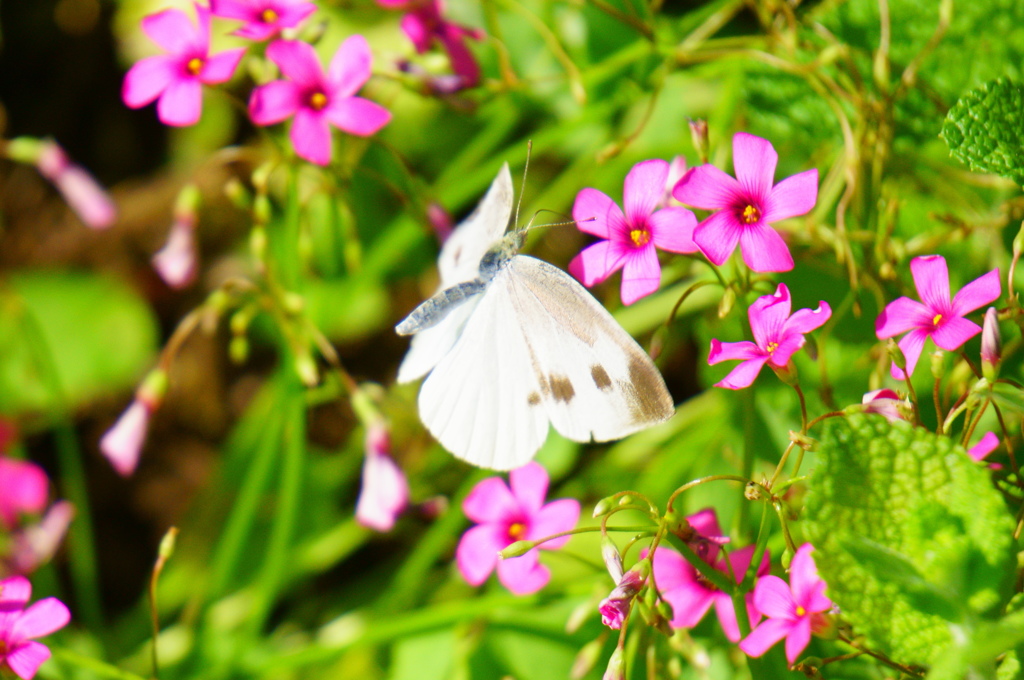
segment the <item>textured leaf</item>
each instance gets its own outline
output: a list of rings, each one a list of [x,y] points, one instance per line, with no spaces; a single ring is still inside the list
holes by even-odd
[[[1004,78],[990,82],[962,97],[948,113],[942,129],[942,135],[949,147],[952,155],[968,165],[972,170],[995,173],[1011,178],[1019,184],[1024,184],[1024,86]]]
[[[815,560],[834,600],[857,634],[866,636],[870,645],[902,663],[929,665],[952,643],[951,620],[987,614],[1000,602],[1013,572],[1012,539],[1013,522],[986,471],[949,440],[903,422],[891,424],[882,417],[862,415],[832,421],[819,446],[819,465],[811,477],[806,512],[806,534],[816,547]]]

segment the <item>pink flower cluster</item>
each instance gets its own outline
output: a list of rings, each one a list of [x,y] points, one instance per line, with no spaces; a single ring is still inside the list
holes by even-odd
[[[769,141],[741,131],[733,139],[735,178],[710,165],[697,166],[680,175],[676,160],[671,173],[669,163],[657,159],[639,163],[627,174],[623,195],[625,214],[608,196],[593,188],[584,188],[577,196],[572,213],[579,229],[605,240],[584,250],[570,263],[570,271],[587,286],[594,286],[622,268],[622,302],[627,305],[659,289],[660,269],[655,248],[676,253],[702,253],[712,264],[723,265],[739,244],[744,262],[755,272],[781,272],[793,269],[793,260],[785,241],[771,225],[777,221],[808,213],[817,201],[817,169],[808,170],[773,184],[778,157]],[[714,212],[699,224],[693,213],[684,207],[665,207],[667,191],[680,203]]]
[[[165,53],[145,58],[131,67],[123,81],[122,98],[129,107],[139,108],[156,101],[158,118],[167,125],[184,126],[195,124],[202,114],[202,85],[223,84],[232,78],[247,48],[236,48],[210,54],[211,15],[245,22],[234,34],[257,42],[273,38],[284,29],[296,27],[316,9],[314,4],[300,0],[214,0],[209,8],[195,2],[196,24],[181,10],[169,9],[144,18],[141,28]],[[371,53],[363,36],[352,35],[339,47],[326,74],[311,44],[295,40],[278,40],[267,46],[267,56],[286,78],[262,85],[251,92],[249,114],[257,125],[268,126],[294,118],[290,135],[297,156],[321,165],[331,162],[331,126],[357,136],[370,136],[390,121],[390,112],[375,103],[354,95],[370,77]]]
[[[401,28],[413,44],[418,54],[426,53],[435,42],[440,44],[448,55],[455,75],[459,82],[448,90],[454,90],[473,87],[479,83],[481,76],[480,68],[466,44],[466,39],[482,40],[484,36],[482,31],[464,26],[448,21],[444,16],[445,7],[442,0],[377,0],[380,6],[407,12],[402,19]]]
[[[14,674],[23,680],[31,680],[42,664],[50,658],[50,651],[44,644],[36,642],[35,638],[46,636],[65,626],[70,620],[70,612],[64,604],[55,598],[44,598],[27,607],[31,594],[31,583],[22,575],[0,580],[0,670],[6,665]]]

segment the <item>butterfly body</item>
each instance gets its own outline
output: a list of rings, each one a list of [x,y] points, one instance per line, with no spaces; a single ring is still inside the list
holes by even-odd
[[[399,373],[400,382],[427,373],[418,398],[421,419],[434,436],[453,454],[478,466],[507,470],[526,464],[545,441],[550,425],[570,439],[581,442],[614,440],[667,419],[675,410],[662,378],[648,356],[577,281],[563,271],[539,259],[518,254],[524,232],[501,236],[511,211],[511,178],[505,165],[476,212],[454,232],[456,265],[444,261],[448,243],[442,253],[442,290],[419,307],[396,327],[399,333],[415,333],[413,345]],[[478,264],[474,272],[463,259],[476,256]],[[445,270],[455,273],[445,281]],[[467,225],[474,230],[460,234]]]

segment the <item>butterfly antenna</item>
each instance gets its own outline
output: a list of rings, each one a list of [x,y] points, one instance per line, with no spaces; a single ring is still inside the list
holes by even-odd
[[[532,140],[528,140],[527,145],[527,153],[519,195],[516,206],[515,217],[515,224],[518,228],[521,203],[525,189],[525,183],[532,150]],[[526,229],[530,228],[528,225]]]
[[[527,226],[526,229],[532,228],[533,224],[541,212],[549,212],[562,219],[559,221],[537,225],[537,228],[554,227],[579,224],[581,222],[587,222],[595,220],[593,217],[582,220],[576,220],[571,217],[559,212],[542,208],[535,212]]]

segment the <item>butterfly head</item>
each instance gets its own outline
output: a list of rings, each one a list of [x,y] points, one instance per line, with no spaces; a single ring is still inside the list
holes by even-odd
[[[488,281],[510,260],[518,253],[525,239],[525,230],[516,230],[507,234],[490,248],[480,261],[480,280]]]

